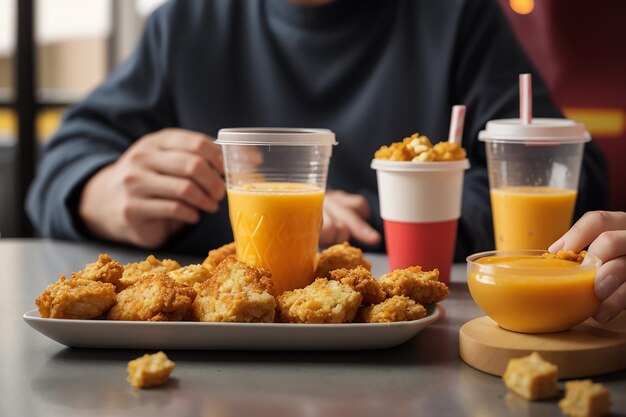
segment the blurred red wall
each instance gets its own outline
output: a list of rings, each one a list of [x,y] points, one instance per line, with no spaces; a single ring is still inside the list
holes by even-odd
[[[593,139],[603,150],[607,159],[609,171],[609,210],[626,210],[626,22],[626,0],[604,0],[600,2],[585,0],[498,0],[510,21],[519,40],[529,56],[550,87],[554,101],[568,117],[585,124],[592,135]],[[529,14],[519,14],[514,9],[526,12],[532,8]]]

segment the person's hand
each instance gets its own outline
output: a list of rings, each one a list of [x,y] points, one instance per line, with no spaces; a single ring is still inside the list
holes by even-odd
[[[586,213],[566,234],[549,248],[550,252],[555,253],[559,250],[571,250],[577,252],[589,245],[588,252],[596,256],[603,262],[596,274],[595,289],[596,296],[601,300],[601,304],[594,317],[598,322],[605,323],[614,317],[626,308],[626,213],[620,212],[595,211]]]
[[[114,163],[102,169],[87,182],[82,192],[79,204],[79,215],[91,233],[102,238],[129,243],[145,248],[155,248],[162,245],[172,234],[187,224],[199,222],[200,211],[216,212],[225,194],[221,148],[210,138],[202,134],[181,129],[164,129],[140,138]]]
[[[379,242],[381,238],[380,234],[373,227],[368,224],[367,220],[370,215],[370,209],[367,201],[362,195],[351,194],[341,191],[328,191],[325,196],[323,214],[323,224],[320,235],[320,246],[328,246],[346,241],[352,238],[368,245],[373,245]]]

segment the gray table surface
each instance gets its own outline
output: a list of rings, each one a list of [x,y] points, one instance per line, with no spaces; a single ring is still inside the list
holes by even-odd
[[[106,251],[123,263],[145,258],[148,253],[112,246],[44,240],[0,239],[0,330],[2,337],[0,363],[0,416],[222,416],[371,416],[380,417],[413,415],[428,416],[547,416],[560,415],[556,401],[529,403],[506,391],[501,379],[470,368],[458,356],[458,330],[466,321],[482,315],[470,298],[465,281],[464,264],[454,265],[450,297],[442,303],[446,311],[445,316],[406,343],[394,348],[373,351],[328,352],[198,351],[166,351],[177,364],[169,384],[156,389],[133,390],[126,381],[126,362],[146,352],[126,350],[70,349],[49,339],[27,326],[21,316],[34,307],[33,300],[62,273],[78,270],[86,263],[94,260],[98,253]],[[609,387],[613,398],[612,416],[626,416],[626,371],[593,378]],[[373,261],[375,274],[385,273],[386,261],[382,255],[367,255]],[[181,264],[195,262],[199,259],[176,255]]]

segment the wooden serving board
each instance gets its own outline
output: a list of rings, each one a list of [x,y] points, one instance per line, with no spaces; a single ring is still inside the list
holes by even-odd
[[[558,377],[563,379],[587,377],[626,369],[626,311],[606,325],[601,325],[591,319],[574,328],[564,332],[544,334],[529,334],[512,332],[501,328],[490,317],[482,317],[471,321],[462,326],[459,333],[460,356],[469,365],[484,372],[499,376],[503,374],[510,359],[527,355],[536,351],[545,359],[558,366]]]

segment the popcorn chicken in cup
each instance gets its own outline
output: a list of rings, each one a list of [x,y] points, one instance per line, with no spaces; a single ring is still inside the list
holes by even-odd
[[[419,264],[426,270],[439,269],[441,282],[449,283],[450,270],[452,266],[458,219],[461,213],[461,202],[464,171],[470,167],[464,149],[456,142],[441,142],[433,146],[426,137],[415,134],[399,142],[383,147],[377,152],[370,166],[377,171],[380,212],[383,220],[387,254],[391,271]]]

